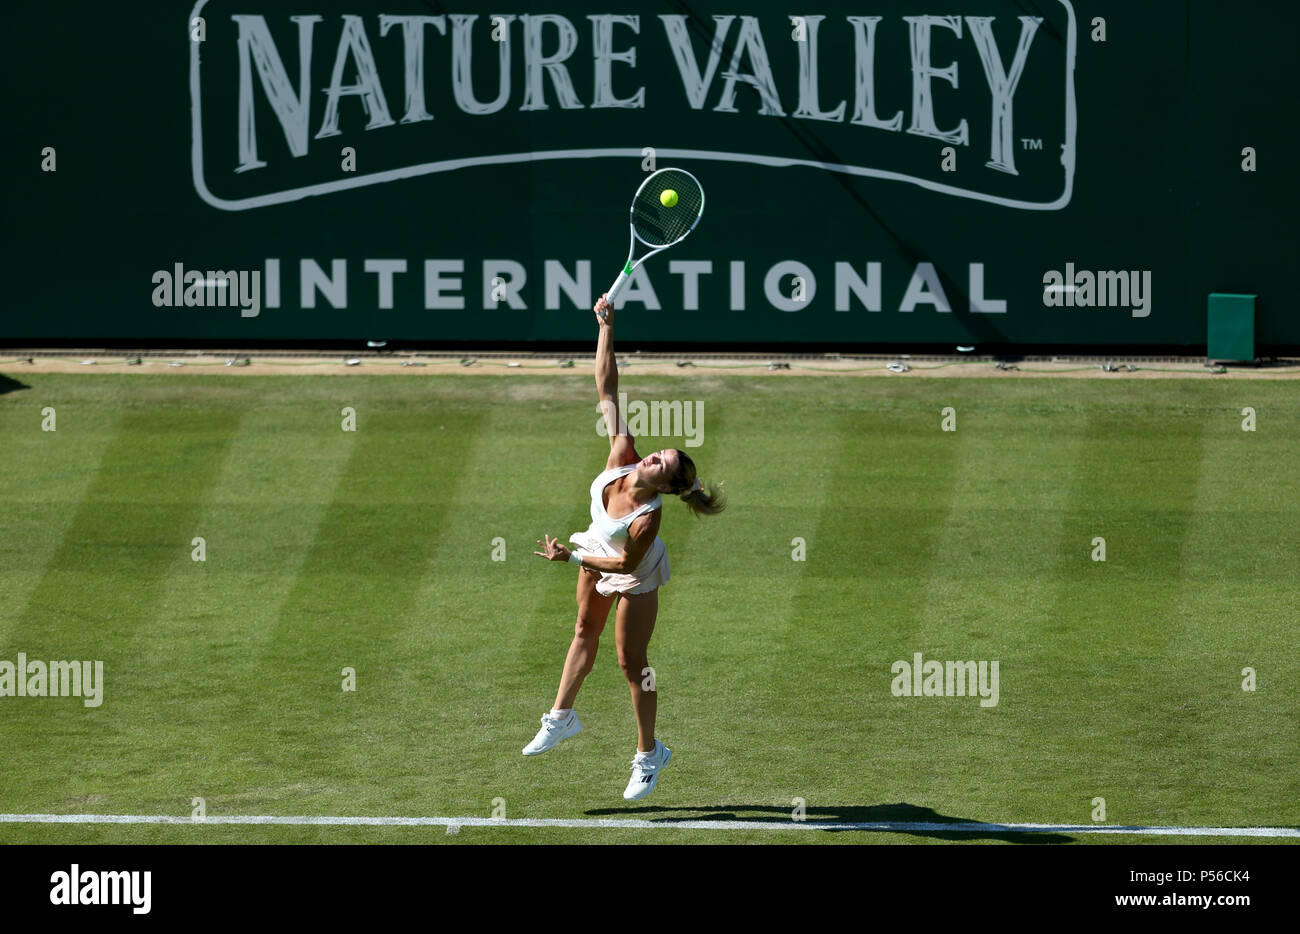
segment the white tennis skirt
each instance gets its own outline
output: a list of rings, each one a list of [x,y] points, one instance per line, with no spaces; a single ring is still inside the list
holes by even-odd
[[[607,596],[619,593],[638,594],[649,593],[670,580],[670,568],[665,545],[657,536],[641,564],[634,572],[627,574],[600,572],[600,578],[596,585],[597,593]],[[588,553],[612,558],[621,554],[589,531],[571,534],[569,541]]]

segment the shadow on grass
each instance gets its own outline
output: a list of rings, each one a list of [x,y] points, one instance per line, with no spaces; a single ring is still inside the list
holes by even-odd
[[[30,386],[3,374],[0,374],[0,396],[9,392],[31,388]]]
[[[584,813],[593,816],[633,816],[669,823],[702,820],[725,820],[748,821],[758,824],[792,824],[791,808],[759,805],[733,806],[608,808],[592,809]],[[842,824],[977,824],[982,822],[939,814],[932,809],[904,803],[858,806],[832,807],[807,807],[804,827],[819,822]],[[1074,842],[1074,838],[1062,833],[1006,830],[991,826],[985,829],[946,830],[940,827],[911,828],[901,827],[827,828],[826,833],[866,831],[960,841],[990,839],[1023,844],[1058,844]]]

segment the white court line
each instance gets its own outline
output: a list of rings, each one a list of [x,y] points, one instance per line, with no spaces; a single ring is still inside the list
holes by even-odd
[[[276,816],[259,815],[210,816],[202,820],[172,815],[0,814],[0,823],[103,824],[367,826],[419,826],[643,829],[876,831],[883,832],[1036,833],[1112,834],[1129,835],[1230,837],[1300,838],[1300,829],[1271,827],[1205,827],[981,823],[977,822],[835,822],[813,821],[653,820],[625,818],[549,819],[536,818],[428,817]]]

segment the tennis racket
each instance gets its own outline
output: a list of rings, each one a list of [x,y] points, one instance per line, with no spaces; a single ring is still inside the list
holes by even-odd
[[[612,306],[617,295],[637,267],[650,257],[682,241],[695,227],[701,218],[704,207],[704,192],[698,180],[688,172],[675,168],[665,168],[652,173],[645,179],[636,192],[630,211],[630,232],[628,257],[624,267],[607,293],[607,300]],[[660,196],[669,189],[677,193],[677,201],[670,207],[663,204]],[[638,240],[651,250],[638,258],[633,258]]]

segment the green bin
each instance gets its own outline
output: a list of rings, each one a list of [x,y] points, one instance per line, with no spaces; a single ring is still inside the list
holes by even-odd
[[[1208,299],[1207,344],[1207,356],[1208,360],[1255,361],[1255,295],[1211,293]]]

